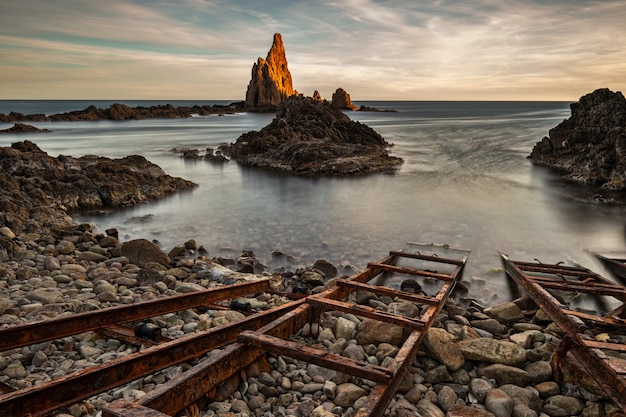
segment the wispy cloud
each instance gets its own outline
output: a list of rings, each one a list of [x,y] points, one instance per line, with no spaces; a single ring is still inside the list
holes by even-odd
[[[116,0],[104,2],[25,0],[4,5],[0,20],[0,95],[4,98],[52,97],[67,98],[210,98],[239,99],[244,95],[252,63],[267,52],[274,32],[282,32],[296,89],[308,95],[316,89],[328,96],[341,85],[356,99],[557,99],[572,100],[598,87],[625,89],[626,65],[622,52],[626,49],[626,1],[595,1],[443,0],[426,2],[362,0],[290,1],[253,2],[217,0],[146,1]]]

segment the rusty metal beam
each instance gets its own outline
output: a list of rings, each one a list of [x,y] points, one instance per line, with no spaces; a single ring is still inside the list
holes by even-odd
[[[13,392],[8,394],[0,395],[0,417],[9,417],[27,415],[39,416],[113,388],[154,373],[170,366],[196,358],[211,350],[236,341],[237,334],[243,331],[256,329],[273,320],[284,315],[301,304],[304,300],[297,300],[248,317],[241,320],[210,329],[205,332],[188,335],[170,342],[163,343],[123,357],[80,371],[61,377],[46,383]]]
[[[578,360],[587,372],[598,384],[622,411],[626,412],[626,380],[621,374],[624,361],[617,361],[608,357],[598,348],[602,345],[597,345],[583,337],[583,332],[588,328],[579,318],[580,314],[571,314],[573,311],[564,306],[549,292],[542,286],[550,282],[537,280],[523,272],[532,268],[529,264],[510,260],[505,254],[500,253],[505,271],[516,283],[526,289],[533,299],[564,332],[564,342],[569,341],[567,348]],[[558,274],[558,265],[553,265],[554,274]],[[571,281],[576,287],[581,286],[580,281]],[[602,321],[603,317],[597,316],[594,321]],[[590,314],[585,319],[593,319]],[[616,346],[612,345],[611,349],[615,350]],[[560,349],[566,349],[565,345]],[[613,295],[609,293],[605,295]]]
[[[463,265],[465,261],[464,259],[457,259],[445,258],[437,256],[421,255],[423,254],[400,251],[391,251],[390,254],[394,256],[401,257],[410,258],[420,260],[430,261],[440,263],[445,263],[454,265],[459,266]]]
[[[275,354],[283,355],[306,362],[376,382],[381,382],[386,384],[390,383],[393,375],[388,369],[358,361],[349,358],[336,355],[324,350],[318,349],[276,337],[258,333],[251,331],[246,331],[241,333],[238,337],[239,342],[262,349]]]
[[[405,327],[418,330],[424,328],[424,323],[418,319],[416,319],[382,311],[376,309],[368,306],[361,305],[312,296],[308,300],[309,303],[331,310],[341,311],[364,317]]]
[[[431,305],[439,302],[436,298],[424,295],[410,293],[393,289],[391,288],[350,281],[343,279],[336,280],[336,285],[356,290],[361,290],[371,292],[379,295],[383,295],[400,298],[409,301],[425,304],[429,304]]]
[[[423,270],[419,270],[406,267],[402,267],[398,266],[385,264],[378,262],[373,262],[368,264],[368,267],[378,268],[382,271],[416,276],[420,276],[438,279],[438,280],[449,281],[451,280],[449,275],[434,272]]]
[[[135,336],[134,329],[125,326],[113,325],[109,326],[103,327],[96,330],[97,333],[105,337],[117,339],[123,342],[137,346],[145,345],[146,346],[151,346],[173,340],[162,336],[160,343],[146,338],[142,338]]]
[[[14,348],[61,338],[88,331],[93,331],[101,327],[114,324],[120,324],[182,310],[204,304],[267,290],[270,286],[270,278],[264,278],[256,281],[215,288],[202,291],[142,302],[91,311],[70,316],[41,321],[0,329],[0,351],[10,350]]]
[[[171,417],[171,416],[141,405],[122,400],[113,403],[103,410],[102,417]]]

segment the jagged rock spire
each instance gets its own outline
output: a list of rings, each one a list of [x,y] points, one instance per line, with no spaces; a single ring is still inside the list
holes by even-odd
[[[274,36],[273,43],[267,55],[266,59],[259,57],[252,69],[252,77],[247,89],[245,104],[246,107],[260,110],[267,109],[273,109],[288,97],[296,94],[292,84],[292,78],[289,71],[281,35],[277,32]]]

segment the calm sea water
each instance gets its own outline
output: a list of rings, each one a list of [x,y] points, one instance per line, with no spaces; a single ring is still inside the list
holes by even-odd
[[[274,114],[241,114],[168,120],[34,123],[38,127],[53,130],[50,134],[0,135],[0,146],[28,139],[53,156],[94,154],[115,158],[137,153],[162,167],[168,174],[183,177],[199,184],[198,188],[152,203],[99,216],[75,213],[75,220],[93,223],[102,231],[111,227],[119,229],[122,240],[142,237],[157,240],[165,250],[193,238],[213,256],[236,256],[244,249],[252,249],[271,269],[277,265],[270,253],[277,249],[298,259],[291,267],[311,264],[322,257],[336,264],[350,264],[359,269],[409,242],[440,243],[472,249],[457,298],[471,297],[489,305],[510,299],[511,294],[498,257],[498,250],[509,254],[512,259],[548,262],[576,262],[608,275],[586,250],[625,250],[626,205],[605,205],[586,200],[599,190],[563,181],[559,173],[532,165],[527,158],[534,144],[570,114],[568,102],[356,102],[383,109],[399,110],[393,113],[348,112],[350,117],[372,127],[393,144],[392,153],[406,161],[395,175],[374,175],[357,178],[299,178],[267,171],[242,167],[233,162],[217,165],[202,161],[187,161],[170,151],[174,148],[190,147],[201,149],[235,141],[241,133],[262,128],[272,120]],[[0,101],[0,112],[51,113],[83,109],[90,104],[107,108],[113,101]],[[229,102],[171,102],[175,105],[224,104]],[[126,101],[130,106],[162,104],[167,102]]]

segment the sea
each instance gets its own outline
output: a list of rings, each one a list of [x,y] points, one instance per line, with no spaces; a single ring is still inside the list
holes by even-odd
[[[247,113],[133,121],[61,122],[30,123],[52,132],[43,134],[0,135],[0,146],[30,139],[51,156],[66,155],[77,157],[92,154],[116,159],[138,153],[169,173],[198,183],[195,189],[131,208],[71,214],[76,222],[91,222],[99,233],[116,227],[122,240],[145,238],[155,241],[166,251],[192,238],[208,252],[210,257],[236,257],[244,250],[252,250],[271,273],[285,267],[292,270],[324,259],[336,265],[342,274],[363,268],[411,242],[443,244],[471,250],[460,284],[452,295],[459,301],[493,305],[519,297],[519,290],[504,274],[499,254],[504,253],[514,260],[582,265],[611,278],[590,252],[626,251],[626,196],[567,181],[561,172],[533,165],[527,158],[535,144],[570,114],[570,102],[406,101],[354,101],[358,107],[362,104],[391,112],[346,112],[350,118],[370,126],[391,143],[390,153],[405,160],[396,174],[377,174],[359,177],[304,178],[267,170],[244,167],[233,161],[220,164],[182,158],[174,149],[190,148],[202,150],[233,142],[244,132],[260,129],[271,122],[275,114]],[[1,100],[0,113],[18,112],[51,114],[84,109],[90,105],[105,108],[116,102],[135,107],[170,103],[175,106],[227,104],[232,101],[97,101]],[[0,123],[0,130],[13,126]]]

